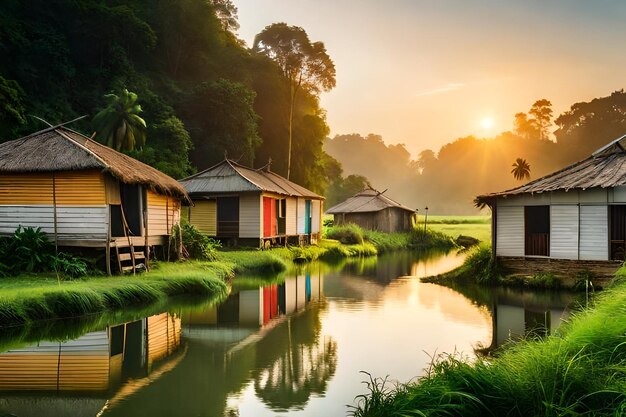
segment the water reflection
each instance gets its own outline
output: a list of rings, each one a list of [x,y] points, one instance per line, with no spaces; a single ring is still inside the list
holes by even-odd
[[[182,415],[205,416],[345,415],[346,405],[363,392],[361,370],[405,381],[420,374],[435,353],[459,351],[471,355],[479,344],[487,352],[502,344],[507,338],[528,335],[534,324],[541,323],[541,334],[554,331],[572,297],[556,293],[516,292],[475,287],[449,288],[420,282],[418,277],[444,272],[463,262],[463,255],[430,253],[395,253],[375,258],[349,259],[333,265],[315,263],[290,272],[284,280],[255,287],[248,284],[260,281],[251,277],[246,287],[235,291],[224,301],[199,305],[171,304],[164,307],[165,313],[116,321],[111,319],[70,329],[63,341],[26,343],[0,337],[0,342],[12,349],[0,356],[0,411],[22,416],[56,415],[91,416],[165,416]]]

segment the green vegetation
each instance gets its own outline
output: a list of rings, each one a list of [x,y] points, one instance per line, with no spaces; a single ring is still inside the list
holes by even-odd
[[[364,244],[368,243],[374,246],[379,253],[405,249],[434,249],[449,250],[455,248],[456,245],[451,237],[443,233],[427,228],[425,233],[423,229],[418,228],[410,232],[402,233],[387,233],[369,230],[365,230],[354,224],[329,227],[326,232],[326,237],[337,240],[342,243],[350,245],[355,244]]]
[[[182,230],[181,231],[184,257],[187,258],[212,261],[213,260],[217,260],[217,250],[222,247],[221,242],[202,233],[194,226],[183,219],[180,226]],[[174,225],[172,234],[174,238],[171,243],[175,249],[178,245],[179,225]]]
[[[0,273],[0,277],[14,276],[21,273],[44,272],[55,271],[65,278],[75,278],[88,274],[86,261],[66,253],[55,254],[55,249],[47,234],[39,228],[25,227],[19,226],[11,237],[0,237]]]
[[[14,139],[48,126],[27,115],[38,116],[54,124],[89,115],[70,126],[90,136],[96,129],[98,139],[139,159],[176,178],[181,178],[212,165],[222,159],[225,153],[245,164],[263,166],[272,157],[272,170],[282,175],[288,175],[290,134],[299,139],[292,142],[290,179],[321,193],[342,169],[322,148],[329,131],[324,111],[319,105],[319,93],[334,86],[334,68],[331,58],[323,54],[328,76],[319,82],[308,74],[320,68],[324,42],[303,42],[286,69],[274,60],[276,54],[249,48],[237,36],[237,9],[232,0],[207,0],[104,2],[96,0],[45,2],[26,8],[19,1],[9,0],[0,3],[0,123],[3,140]],[[309,40],[303,28],[287,26],[299,36],[298,40]],[[300,62],[305,74],[292,66]],[[303,58],[315,58],[313,63]]]
[[[16,277],[3,278],[0,293],[0,322],[5,326],[27,323],[35,320],[74,317],[126,308],[130,306],[148,305],[168,297],[185,294],[212,296],[227,295],[228,287],[225,281],[233,276],[233,265],[221,262],[189,262],[183,263],[157,263],[149,273],[133,276],[91,277],[78,280],[59,282],[54,274],[23,274]]]
[[[487,216],[483,215],[479,216],[434,216],[428,215],[427,228],[446,234],[455,238],[462,235],[474,237],[482,242],[491,242],[491,216]],[[417,225],[423,227],[424,223],[424,215],[418,216]]]
[[[425,416],[525,416],[623,416],[626,412],[626,345],[624,338],[626,331],[626,267],[617,273],[620,282],[597,298],[594,306],[575,315],[571,322],[562,326],[558,334],[543,340],[528,340],[510,346],[497,358],[479,358],[473,363],[456,355],[439,355],[424,375],[416,381],[391,387],[380,379],[371,379],[368,384],[369,394],[359,397],[359,404],[352,413],[356,416],[402,416],[406,415]]]

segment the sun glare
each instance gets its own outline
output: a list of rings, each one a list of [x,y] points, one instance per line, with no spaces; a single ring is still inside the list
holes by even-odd
[[[488,130],[492,129],[494,126],[494,122],[493,118],[487,117],[481,120],[480,124],[483,129]]]

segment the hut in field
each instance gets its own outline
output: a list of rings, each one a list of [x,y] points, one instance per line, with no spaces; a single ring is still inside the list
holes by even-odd
[[[610,277],[626,258],[626,136],[622,136],[596,151],[589,157],[553,173],[510,190],[478,196],[475,201],[479,207],[489,206],[492,212],[492,245],[493,255],[500,263],[514,272],[549,272],[561,275],[574,276],[582,271],[590,270],[599,276]]]
[[[172,226],[179,223],[182,200],[189,201],[184,189],[177,181],[153,168],[69,129],[57,126],[49,128],[25,137],[0,144],[0,235],[11,235],[19,226],[40,228],[51,236],[59,247],[88,247],[105,249],[107,270],[110,274],[111,249],[115,253],[120,270],[135,270],[136,263],[143,262],[152,245],[168,245]]]
[[[321,237],[321,218],[323,210],[323,197],[270,171],[269,167],[258,169],[249,168],[228,159],[201,172],[180,181],[188,193],[194,204],[183,214],[187,216],[189,223],[210,236],[232,241],[238,244],[250,244],[262,246],[274,243],[285,243],[289,240],[296,240],[300,243],[315,242]]]
[[[384,192],[380,192],[372,188],[368,188],[354,195],[343,202],[336,205],[327,210],[326,213],[334,215],[334,225],[341,225],[351,223],[355,224],[365,229],[387,232],[401,232],[411,230],[416,220],[416,211],[399,203],[384,195]]]

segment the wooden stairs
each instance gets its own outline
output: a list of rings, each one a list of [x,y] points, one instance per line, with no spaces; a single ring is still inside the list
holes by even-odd
[[[147,262],[145,252],[142,246],[134,246],[131,240],[130,242],[123,240],[113,240],[112,245],[115,249],[115,253],[118,266],[118,271],[123,274],[132,272],[134,274],[141,271],[147,270]]]

